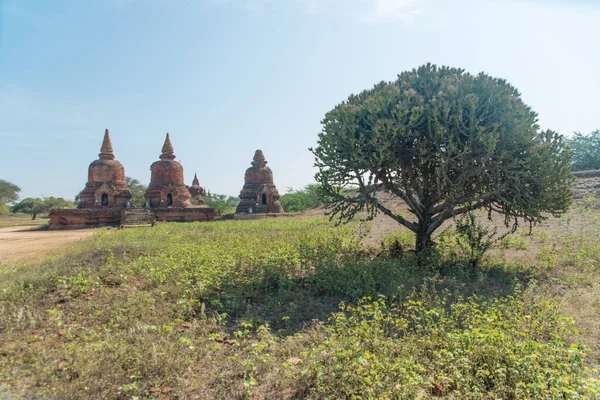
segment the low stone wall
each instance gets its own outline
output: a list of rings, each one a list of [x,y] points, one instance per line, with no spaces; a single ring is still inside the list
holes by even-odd
[[[214,209],[207,207],[194,207],[178,208],[175,207],[171,208],[157,208],[152,210],[157,221],[174,222],[184,222],[207,221],[212,221],[215,217],[215,213]]]
[[[49,214],[49,230],[72,229],[76,229],[115,225],[116,226],[120,225],[122,208],[107,208],[105,209],[76,209],[52,210]]]
[[[136,213],[151,212],[157,221],[170,222],[182,222],[211,221],[215,219],[215,213],[214,209],[207,207],[188,207],[184,208],[163,208],[147,210],[139,209],[105,208],[107,209],[82,209],[52,210],[49,215],[49,229],[53,230],[68,229],[76,229],[106,226],[121,226],[124,215],[128,219],[126,214]]]
[[[127,227],[148,226],[154,226],[155,222],[155,216],[151,209],[144,208],[127,208],[122,211],[120,224],[121,228]]]

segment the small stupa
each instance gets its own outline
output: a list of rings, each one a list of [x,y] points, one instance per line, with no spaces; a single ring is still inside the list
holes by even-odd
[[[110,137],[109,130],[106,128],[98,160],[93,161],[89,166],[88,171],[88,180],[84,189],[81,193],[80,198],[79,208],[92,208],[96,207],[115,208],[122,208],[126,207],[130,200],[132,195],[127,186],[123,164],[116,160],[114,154]]]
[[[192,184],[189,188],[189,192],[192,198],[201,203],[204,203],[203,196],[207,195],[206,194],[205,189],[201,187],[196,173],[195,175]]]
[[[240,200],[236,210],[236,214],[245,213],[251,214],[256,213],[283,213],[283,209],[279,201],[280,197],[279,193],[273,181],[273,174],[271,169],[266,166],[267,162],[261,149],[255,151],[252,166],[245,171],[245,182],[242,190],[239,196]]]
[[[153,208],[176,207],[191,207],[190,200],[191,196],[184,182],[184,173],[182,165],[176,161],[173,147],[171,143],[169,133],[167,133],[159,161],[154,162],[151,166],[151,181],[148,188],[145,193],[145,197],[149,206]]]

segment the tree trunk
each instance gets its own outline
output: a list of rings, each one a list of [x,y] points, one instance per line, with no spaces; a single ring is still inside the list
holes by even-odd
[[[416,245],[415,249],[416,255],[420,253],[424,250],[432,245],[431,235],[428,231],[430,219],[426,217],[426,219],[418,221],[418,225],[416,235]]]
[[[32,215],[32,220],[35,220],[36,219],[36,215],[38,214],[34,213]]]

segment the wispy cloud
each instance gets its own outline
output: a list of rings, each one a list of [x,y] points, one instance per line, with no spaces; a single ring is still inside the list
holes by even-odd
[[[21,138],[25,136],[25,134],[24,133],[12,132],[0,132],[0,138]]]
[[[289,2],[297,11],[314,14],[346,18],[361,22],[371,23],[376,22],[408,22],[414,20],[425,11],[429,2],[438,0],[295,0]],[[276,6],[283,4],[275,0],[203,0],[205,5],[212,6],[236,6],[258,15],[264,15]]]
[[[426,9],[427,3],[432,0],[299,0],[309,13],[348,17],[361,22],[369,22],[402,21],[406,22],[413,21]]]
[[[374,3],[371,18],[382,20],[400,20],[411,21],[415,19],[425,10],[426,4],[425,0],[375,0]]]

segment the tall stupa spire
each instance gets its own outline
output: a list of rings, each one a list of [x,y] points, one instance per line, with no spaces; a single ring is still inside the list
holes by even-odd
[[[173,160],[176,158],[173,147],[171,143],[169,133],[168,134],[167,132],[166,137],[164,144],[162,148],[162,154],[158,157],[162,160]]]
[[[101,151],[98,157],[102,160],[114,160],[115,158],[110,138],[109,130],[107,129],[106,128],[103,142],[101,147]]]
[[[193,186],[200,186],[199,181],[197,177],[197,173],[196,172],[192,183]]]

